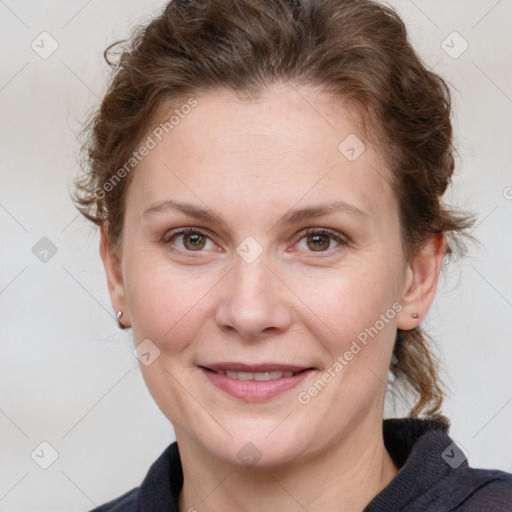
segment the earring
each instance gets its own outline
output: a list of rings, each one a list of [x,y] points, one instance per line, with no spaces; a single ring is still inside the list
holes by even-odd
[[[412,316],[414,319],[418,319],[419,317],[418,313],[413,313]]]
[[[121,322],[120,318],[121,318],[123,314],[122,310],[119,310],[117,313],[117,319],[119,328],[124,329],[125,327],[123,323]]]

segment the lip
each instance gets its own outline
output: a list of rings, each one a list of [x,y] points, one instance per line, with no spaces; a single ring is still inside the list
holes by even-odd
[[[260,402],[268,400],[297,386],[303,379],[313,372],[313,368],[272,363],[253,365],[238,363],[218,363],[198,367],[209,381],[220,390],[236,398],[251,402]],[[265,381],[248,381],[238,380],[214,372],[224,370],[248,372],[252,373],[272,371],[286,371],[299,372],[290,377],[282,377],[278,379]]]
[[[237,362],[223,362],[221,363],[204,364],[199,366],[215,371],[237,371],[255,373],[259,372],[280,371],[285,371],[300,372],[307,369],[310,369],[310,367],[285,364],[275,363],[270,362],[259,364],[248,364]]]

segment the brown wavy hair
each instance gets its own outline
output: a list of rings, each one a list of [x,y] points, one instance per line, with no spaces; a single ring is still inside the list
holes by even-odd
[[[460,243],[473,221],[470,215],[448,209],[442,202],[442,197],[450,182],[454,167],[450,91],[446,83],[423,64],[409,42],[404,24],[394,10],[370,0],[177,0],[169,2],[161,13],[146,25],[137,28],[128,41],[118,41],[105,50],[105,58],[112,69],[111,82],[99,108],[93,113],[84,130],[83,173],[75,182],[74,202],[85,217],[106,230],[111,246],[116,249],[122,232],[126,191],[132,172],[121,180],[115,174],[130,158],[143,137],[151,131],[154,117],[163,106],[179,105],[207,91],[224,89],[246,98],[256,98],[276,83],[312,86],[332,97],[333,101],[343,101],[356,107],[366,137],[377,145],[391,171],[393,188],[399,202],[402,243],[409,261],[433,234],[447,234],[446,255],[465,246]],[[443,389],[438,376],[436,360],[429,347],[431,341],[419,327],[410,331],[398,330],[391,369],[399,388],[416,396],[411,415],[439,413],[443,397]]]

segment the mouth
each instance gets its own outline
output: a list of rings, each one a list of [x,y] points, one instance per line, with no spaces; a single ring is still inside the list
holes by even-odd
[[[295,375],[300,372],[295,373],[290,371],[278,371],[256,372],[248,372],[224,370],[214,372],[219,375],[226,375],[226,376],[236,380],[248,381],[252,380],[257,381],[263,381],[276,380],[285,377],[291,377]]]
[[[255,365],[251,365],[240,363],[219,363],[205,365],[199,367],[211,383],[224,392],[232,396],[249,401],[264,401],[288,390],[294,387],[304,378],[315,369],[314,368],[302,366],[271,363]]]

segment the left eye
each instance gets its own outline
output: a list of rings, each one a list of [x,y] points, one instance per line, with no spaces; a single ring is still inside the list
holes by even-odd
[[[316,252],[325,252],[340,245],[345,245],[346,243],[340,236],[328,230],[309,230],[300,240],[298,244],[300,250]]]

